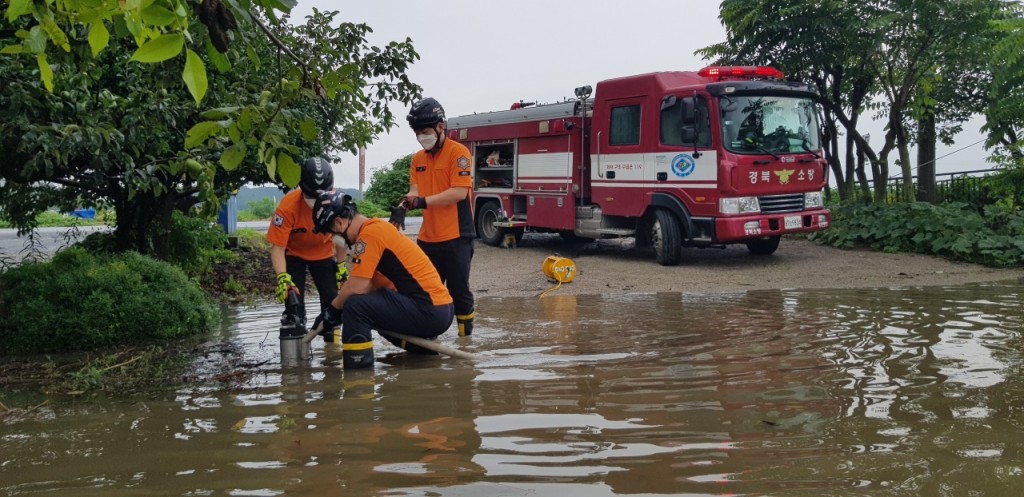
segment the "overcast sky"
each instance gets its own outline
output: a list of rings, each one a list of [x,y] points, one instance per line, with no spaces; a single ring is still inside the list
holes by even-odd
[[[410,79],[424,88],[424,95],[436,98],[443,105],[449,117],[480,112],[503,110],[520,100],[548,103],[572,97],[575,86],[594,85],[601,79],[658,71],[697,70],[709,64],[694,54],[696,50],[725,40],[725,31],[718,18],[719,2],[715,0],[631,0],[624,2],[585,0],[518,0],[514,1],[458,0],[427,1],[395,0],[350,1],[332,0],[300,0],[292,15],[294,23],[302,22],[314,6],[324,11],[339,10],[339,20],[368,24],[374,31],[369,37],[371,44],[382,45],[410,37],[420,57],[408,71]],[[367,183],[373,169],[387,167],[395,160],[418,149],[418,143],[404,122],[408,109],[397,104],[391,108],[399,120],[399,125],[367,147]],[[358,188],[358,158],[346,155],[340,164],[334,164],[336,187]],[[984,151],[979,144],[938,162],[938,172],[963,170]],[[981,139],[976,131],[980,123],[973,121],[954,147],[939,147],[939,157]],[[879,127],[875,141],[883,136]]]

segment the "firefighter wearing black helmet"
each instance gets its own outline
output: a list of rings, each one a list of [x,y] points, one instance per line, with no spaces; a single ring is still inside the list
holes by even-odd
[[[312,207],[320,191],[333,191],[333,171],[329,162],[321,157],[307,159],[302,163],[299,188],[288,193],[280,200],[265,237],[271,245],[271,260],[278,282],[275,295],[279,302],[284,303],[290,291],[299,294],[298,314],[304,323],[306,317],[304,301],[307,270],[320,296],[321,311],[337,294],[338,290],[347,278],[346,257],[346,246],[336,243],[329,234],[314,233],[312,219]],[[339,342],[340,336],[337,330],[326,329],[323,335],[326,342]]]
[[[406,210],[423,209],[423,222],[417,237],[417,242],[433,263],[452,296],[460,337],[472,334],[475,313],[474,296],[469,286],[471,262],[473,254],[473,241],[476,235],[473,221],[471,155],[465,146],[446,137],[446,119],[443,107],[434,98],[426,98],[415,103],[406,118],[422,148],[413,155],[410,168],[410,188],[398,207]],[[392,219],[392,223],[399,227],[404,212],[400,211]]]
[[[445,332],[451,324],[453,317],[452,298],[424,251],[394,227],[380,219],[367,217],[359,213],[349,196],[338,192],[327,192],[321,194],[313,209],[312,218],[316,230],[344,238],[351,248],[352,264],[351,277],[338,294],[324,309],[321,319],[326,327],[342,325],[343,364],[345,369],[370,368],[374,362],[372,329],[391,331],[423,338],[431,339]],[[437,353],[397,339],[386,337],[394,344],[412,353],[433,354]]]

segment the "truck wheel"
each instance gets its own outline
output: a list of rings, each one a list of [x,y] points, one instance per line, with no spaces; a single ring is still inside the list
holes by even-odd
[[[498,221],[500,214],[500,207],[498,203],[494,201],[489,201],[484,203],[476,214],[477,232],[482,242],[491,246],[499,246],[504,236],[504,229],[494,226],[494,222]]]
[[[654,212],[654,219],[650,231],[650,241],[655,250],[656,259],[658,263],[664,266],[675,266],[681,261],[681,246],[682,240],[679,225],[674,215],[663,209],[659,209]]]
[[[780,236],[773,236],[746,242],[748,250],[753,254],[762,255],[772,255],[777,249],[780,242]]]

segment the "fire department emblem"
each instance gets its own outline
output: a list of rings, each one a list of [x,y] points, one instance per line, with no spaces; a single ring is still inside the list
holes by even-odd
[[[282,226],[284,221],[282,217],[278,215],[275,215],[273,219],[273,225],[277,227],[281,227]]]
[[[679,177],[684,178],[690,175],[695,171],[696,165],[692,156],[688,154],[679,154],[673,159],[671,167],[673,174]]]
[[[465,156],[460,156],[457,160],[457,164],[459,168],[460,169],[465,170],[469,168],[470,164],[470,163],[469,159]]]
[[[358,257],[365,253],[366,248],[366,244],[361,238],[353,245],[353,256]]]
[[[796,170],[777,170],[773,172],[779,179],[779,184],[788,184],[791,176]]]

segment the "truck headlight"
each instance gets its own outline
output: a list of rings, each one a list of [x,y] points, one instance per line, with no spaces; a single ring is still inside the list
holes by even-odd
[[[722,214],[733,214],[760,213],[759,203],[757,197],[736,197],[734,198],[720,198],[719,205],[719,209]]]
[[[805,209],[815,208],[819,208],[823,207],[822,192],[820,191],[816,191],[814,192],[809,192],[805,193],[805,200],[804,205]]]

